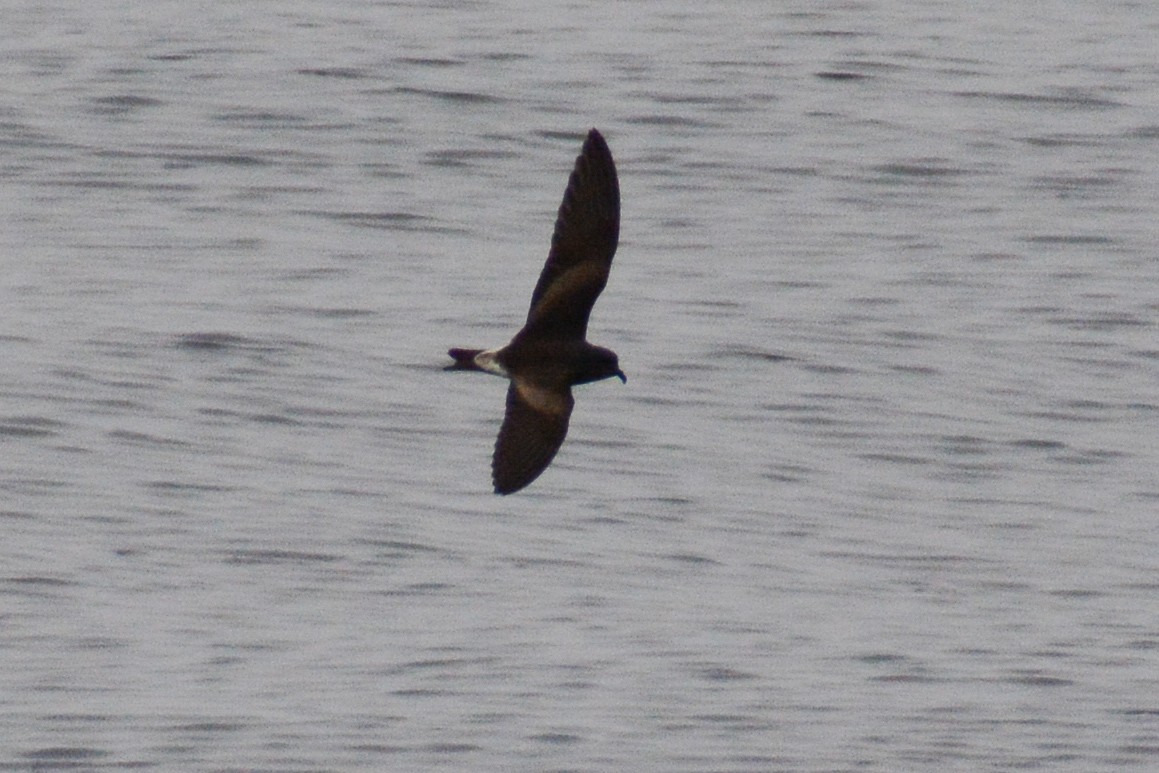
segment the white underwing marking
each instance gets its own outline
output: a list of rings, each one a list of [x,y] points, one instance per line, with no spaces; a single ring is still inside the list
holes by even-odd
[[[600,264],[589,261],[572,267],[556,278],[536,305],[536,319],[555,312],[554,306],[564,305],[576,295],[587,294],[598,295],[603,288],[607,278],[606,271]]]
[[[570,412],[567,392],[561,393],[546,387],[539,386],[516,378],[515,384],[523,400],[532,408],[540,413],[562,415]]]

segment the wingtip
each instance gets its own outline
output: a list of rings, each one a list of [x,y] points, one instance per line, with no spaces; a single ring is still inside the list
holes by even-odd
[[[593,126],[589,131],[587,135],[585,144],[590,144],[594,143],[606,146],[607,144],[605,139],[600,131]]]
[[[530,479],[521,481],[501,481],[493,477],[493,487],[495,495],[504,496],[516,493],[524,488],[531,483],[535,476]]]

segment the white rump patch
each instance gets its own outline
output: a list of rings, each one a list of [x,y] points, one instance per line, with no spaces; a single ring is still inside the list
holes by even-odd
[[[498,348],[481,352],[474,357],[474,363],[484,371],[496,375],[507,378],[510,377],[508,373],[499,362],[497,358]]]

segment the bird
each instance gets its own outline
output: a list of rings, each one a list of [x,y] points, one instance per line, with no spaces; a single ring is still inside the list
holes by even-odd
[[[452,348],[447,352],[454,362],[444,370],[482,371],[509,379],[505,412],[492,457],[492,481],[495,494],[506,495],[519,491],[537,479],[554,459],[566,436],[574,403],[571,387],[614,377],[627,382],[615,351],[586,342],[589,315],[607,280],[618,243],[620,220],[620,196],[618,178],[611,152],[603,136],[594,128],[589,131],[576,160],[557,214],[549,254],[533,291],[526,323],[505,346],[491,349]]]

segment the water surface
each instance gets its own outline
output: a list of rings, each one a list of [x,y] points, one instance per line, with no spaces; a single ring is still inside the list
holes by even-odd
[[[0,131],[0,524],[0,766],[11,769],[657,771],[1150,770],[1159,751],[1159,341],[1158,337],[1159,72],[1152,49],[1157,12],[1135,3],[989,4],[958,10],[917,3],[709,4],[676,1],[589,9],[533,4],[313,4],[20,6],[6,13]],[[620,253],[590,326],[591,340],[617,350],[630,381],[581,387],[568,441],[553,467],[527,491],[504,499],[490,495],[488,460],[504,402],[501,381],[441,372],[447,346],[499,345],[521,325],[572,160],[589,126],[605,132],[620,167],[624,213]]]

